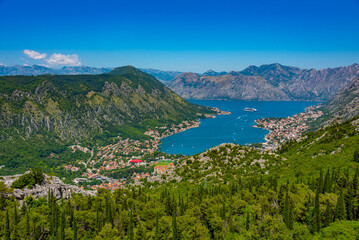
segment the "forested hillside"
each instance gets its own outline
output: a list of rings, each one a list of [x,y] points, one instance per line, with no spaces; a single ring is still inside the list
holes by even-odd
[[[6,239],[72,239],[265,239],[357,239],[359,228],[359,209],[358,205],[359,189],[359,151],[358,118],[343,123],[331,126],[306,135],[300,141],[292,141],[285,145],[275,154],[264,154],[250,148],[228,144],[185,159],[178,166],[178,174],[183,177],[179,183],[175,180],[160,184],[143,181],[143,187],[132,187],[111,192],[104,189],[99,190],[96,197],[75,194],[69,199],[56,199],[50,192],[47,198],[34,199],[30,196],[21,204],[11,196],[10,191],[2,183],[0,200],[1,218],[1,235]],[[211,177],[206,170],[213,169],[217,176]],[[256,159],[255,165],[251,163]]]
[[[211,109],[193,104],[186,101],[174,93],[153,77],[131,66],[117,68],[108,74],[92,75],[53,75],[31,76],[14,76],[0,77],[0,165],[4,165],[19,172],[23,172],[34,166],[41,166],[46,168],[57,163],[47,158],[50,153],[62,153],[68,144],[103,145],[118,137],[136,139],[145,139],[149,137],[143,134],[150,128],[165,126],[170,126],[186,120],[192,120],[202,117],[206,113],[214,113]]]

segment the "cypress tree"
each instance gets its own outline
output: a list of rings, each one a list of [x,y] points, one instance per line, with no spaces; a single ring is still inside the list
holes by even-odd
[[[318,179],[318,183],[317,188],[319,188],[319,192],[322,193],[323,193],[323,183],[324,185],[323,177],[323,173],[321,169],[320,171],[320,175]]]
[[[335,220],[345,220],[346,218],[346,212],[345,208],[343,192],[342,187],[340,191],[340,196],[338,197],[336,206],[335,211]]]
[[[354,199],[355,195],[354,196],[354,191],[351,187],[350,189],[348,189],[346,196],[346,202],[347,216],[347,220],[353,220],[354,203]]]
[[[290,206],[288,192],[287,190],[284,203],[283,212],[283,220],[287,227],[288,229],[289,227],[289,216]]]
[[[7,209],[6,211],[6,217],[5,230],[5,234],[4,239],[6,240],[10,240],[10,227],[9,214]]]
[[[73,220],[73,225],[72,223],[73,227],[73,240],[77,240],[77,224],[75,218]]]
[[[29,214],[27,211],[25,214],[26,221],[25,230],[25,236],[28,237],[30,236],[30,227]]]
[[[221,213],[221,217],[224,221],[225,219],[226,210],[225,206],[225,203],[223,200],[222,204]]]
[[[316,192],[314,207],[313,218],[313,229],[315,232],[319,232],[321,227],[320,210],[319,195],[320,197],[320,189],[318,188]]]
[[[328,169],[326,174],[324,178],[324,185],[322,194],[323,193],[332,191],[330,189],[330,174],[329,169]]]
[[[289,206],[288,219],[288,229],[292,230],[293,228],[293,208],[290,204]]]
[[[158,212],[156,214],[156,223],[155,236],[155,240],[156,240],[160,239],[158,237],[159,229],[159,225]]]
[[[358,188],[358,176],[359,172],[358,171],[358,167],[356,167],[355,174],[353,180],[352,186],[355,191],[354,192],[356,195],[356,191]]]
[[[65,238],[65,226],[66,224],[65,211],[62,211],[61,215],[60,228],[60,240],[64,240]]]
[[[333,222],[333,210],[329,202],[329,201],[328,199],[327,204],[324,216],[324,224],[323,224],[325,227],[331,225],[329,224]]]
[[[132,214],[132,210],[130,210],[130,218],[129,225],[127,231],[127,235],[129,240],[133,240],[134,234],[133,223]]]
[[[73,227],[74,217],[74,211],[73,207],[71,203],[71,202],[70,198],[68,201],[68,205],[70,218],[70,225],[71,229]]]
[[[0,210],[3,210],[5,208],[6,204],[6,202],[5,197],[3,193],[0,193]]]
[[[246,228],[247,232],[249,229],[249,225],[250,221],[249,212],[247,212],[246,221]]]
[[[96,231],[99,232],[100,232],[101,229],[99,217],[99,209],[97,206],[96,211]]]
[[[359,149],[356,149],[353,155],[353,161],[355,162],[359,162]]]
[[[16,204],[15,202],[14,209],[14,226],[16,226],[18,222],[17,209]]]
[[[172,216],[172,232],[173,238],[171,239],[176,240],[178,239],[177,232],[177,225],[176,214],[176,210],[175,210]]]

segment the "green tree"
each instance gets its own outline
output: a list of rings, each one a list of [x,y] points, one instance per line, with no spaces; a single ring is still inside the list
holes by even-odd
[[[176,240],[178,239],[177,224],[176,214],[176,210],[175,210],[172,216],[172,234],[173,238],[171,239]]]
[[[283,221],[286,225],[288,229],[289,227],[289,220],[290,210],[289,195],[287,190],[285,197],[284,205],[283,210]]]
[[[330,225],[333,221],[333,210],[331,205],[329,201],[328,199],[327,204],[324,216],[324,221],[323,225],[326,227]]]
[[[65,238],[65,231],[66,221],[65,212],[64,209],[61,213],[60,228],[59,234],[60,238],[60,240],[64,240]]]
[[[130,210],[130,216],[129,223],[127,231],[127,236],[129,240],[133,240],[134,236],[134,230],[133,221],[132,210]]]
[[[143,240],[147,239],[145,226],[144,225],[142,221],[140,221],[139,220],[138,225],[135,232],[135,239],[138,240]]]
[[[359,162],[359,149],[356,149],[353,155],[353,159],[355,162]]]
[[[339,197],[338,197],[336,206],[335,211],[335,220],[342,220],[346,219],[346,213],[344,200],[343,189],[341,188]]]
[[[250,222],[249,212],[247,212],[246,219],[246,229],[248,232],[249,228]]]
[[[159,221],[158,212],[156,212],[156,220],[155,225],[156,223],[155,230],[155,238],[153,239],[158,240],[159,228]]]
[[[6,211],[6,217],[5,230],[5,234],[4,238],[5,240],[9,240],[11,239],[10,236],[10,227],[9,214],[7,209]]]
[[[321,221],[320,204],[319,200],[320,194],[320,189],[318,186],[316,193],[314,205],[313,216],[313,231],[318,232],[320,231],[321,227]]]
[[[73,240],[77,240],[78,239],[77,236],[77,224],[75,218],[73,220],[73,225],[72,223],[73,227]]]

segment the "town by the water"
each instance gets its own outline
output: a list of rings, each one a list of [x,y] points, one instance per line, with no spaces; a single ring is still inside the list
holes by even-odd
[[[154,129],[149,129],[144,133],[151,138],[147,140],[120,139],[117,143],[93,149],[77,145],[71,146],[73,152],[80,151],[91,155],[87,162],[81,161],[75,161],[75,164],[62,166],[68,171],[71,172],[71,176],[77,176],[72,179],[73,183],[78,185],[83,189],[89,189],[96,190],[100,188],[104,188],[113,191],[120,188],[124,188],[130,185],[140,185],[146,182],[154,183],[161,182],[166,178],[165,176],[172,173],[176,164],[186,156],[161,153],[160,148],[161,139],[177,133],[185,131],[192,128],[199,127],[200,123],[199,119],[192,121],[185,121],[177,125],[172,125],[170,128],[165,126]],[[265,141],[259,149],[263,151],[273,151],[282,143],[299,137],[309,129],[308,121],[317,119],[323,115],[322,111],[317,109],[321,106],[315,105],[306,108],[304,112],[293,115],[286,118],[272,118],[256,119],[254,127],[263,128],[270,131],[265,137]],[[229,112],[221,111],[217,108],[214,108],[218,115],[223,115],[232,114]],[[216,117],[213,115],[205,115],[206,119]]]

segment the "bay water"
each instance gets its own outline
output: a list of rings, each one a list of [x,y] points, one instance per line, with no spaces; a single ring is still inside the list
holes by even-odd
[[[261,143],[265,142],[264,138],[268,131],[263,129],[251,127],[255,124],[256,119],[271,117],[287,117],[304,111],[306,107],[317,104],[317,102],[299,101],[241,101],[209,100],[188,100],[196,104],[218,108],[223,111],[230,111],[231,115],[217,115],[216,118],[208,119],[201,119],[199,127],[175,134],[161,140],[160,150],[165,153],[174,154],[193,155],[207,150],[222,143],[235,143],[243,145],[254,143]],[[243,110],[247,107],[257,109],[257,112],[247,112]]]

